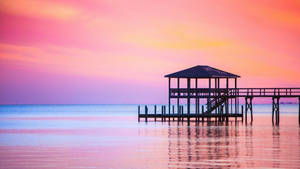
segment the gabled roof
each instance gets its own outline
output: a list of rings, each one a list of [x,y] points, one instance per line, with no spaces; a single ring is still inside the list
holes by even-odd
[[[227,72],[211,67],[209,66],[200,65],[196,66],[183,70],[173,73],[164,76],[164,77],[177,78],[239,78],[240,76]]]

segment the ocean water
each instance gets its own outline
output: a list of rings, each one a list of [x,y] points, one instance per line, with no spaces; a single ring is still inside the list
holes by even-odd
[[[106,168],[118,168],[130,169],[151,168],[155,169],[166,168],[300,168],[300,131],[298,123],[298,105],[281,105],[280,126],[273,126],[271,119],[271,105],[254,105],[254,120],[252,124],[231,121],[228,125],[211,123],[212,124],[202,123],[198,124],[192,123],[189,127],[184,123],[141,122],[137,123],[137,105],[1,105],[0,110],[0,168]]]

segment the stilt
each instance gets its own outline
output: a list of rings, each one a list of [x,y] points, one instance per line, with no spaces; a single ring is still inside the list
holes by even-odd
[[[181,122],[185,121],[184,120],[184,116],[183,118],[184,113],[184,109],[182,105],[181,108]]]
[[[180,119],[180,107],[179,103],[180,93],[180,88],[179,90],[180,84],[180,80],[181,79],[177,78],[177,112],[178,116],[177,119],[179,123]]]
[[[148,122],[148,108],[149,107],[145,106],[145,122]]]
[[[138,122],[140,122],[140,105],[138,105]]]
[[[173,118],[173,122],[175,117],[174,116],[175,111],[174,110],[174,105],[172,105],[172,110]]]
[[[273,97],[272,100],[272,123],[274,123],[274,113],[275,115],[275,124],[278,125],[279,125],[279,99],[281,98],[277,97]]]
[[[204,106],[202,104],[202,122],[204,122]]]
[[[171,117],[170,118],[171,113],[170,109],[171,107],[169,105],[169,111],[168,109],[169,112],[168,117],[169,115],[168,120],[169,124],[170,123]]]
[[[169,115],[170,113],[171,107],[170,109],[171,103],[171,89],[170,91],[171,85],[171,78],[168,78],[168,86],[169,90],[167,91],[169,91],[168,104],[168,111]]]
[[[298,122],[300,126],[300,97],[298,97],[298,104],[299,108],[298,113]]]
[[[164,104],[164,122],[166,122],[166,106]]]
[[[244,120],[244,112],[243,105],[241,106],[242,118],[242,123]]]
[[[226,113],[226,122],[230,121],[229,120],[229,116],[228,118],[229,113],[228,108],[228,100],[225,101],[225,106],[227,107],[226,110],[227,108]]]
[[[279,125],[279,123],[280,119],[279,121],[280,117],[279,118],[280,114],[279,108],[280,106],[279,100],[279,96],[277,99],[278,99],[277,104],[278,102],[277,109],[277,122],[278,124],[276,125]]]
[[[274,97],[272,99],[272,124],[274,124],[274,111],[275,113],[274,109],[275,111],[274,106],[275,104]]]
[[[195,120],[197,124],[198,120],[198,108],[199,110],[198,103],[198,98],[199,100],[198,96],[198,92],[196,92],[195,105],[195,113],[196,115]],[[199,79],[195,78],[195,89],[199,88],[198,87],[198,80]]]
[[[253,116],[252,101],[253,97],[245,97],[245,116],[246,118],[245,119],[247,124],[247,115],[248,109],[250,111],[251,115],[251,124],[253,121]]]
[[[154,107],[154,112],[155,116],[154,119],[156,123],[156,116],[157,112],[156,114],[157,108],[156,104]]]
[[[279,121],[280,117],[279,119],[279,112],[280,114],[279,109],[279,105],[280,105],[279,101],[279,97],[277,97],[277,125],[279,125]]]
[[[189,118],[190,112],[190,83],[191,79],[189,78],[187,78],[187,112],[188,118],[187,116],[188,124],[189,126],[190,124],[190,116]]]
[[[177,118],[178,122],[178,124],[181,120],[181,106],[179,104],[178,111],[178,120]]]
[[[245,122],[247,125],[247,106],[248,102],[247,104],[247,99],[246,99],[245,112]]]
[[[251,108],[250,106],[251,116],[251,124],[253,121],[253,110],[252,101],[252,97],[250,100]]]
[[[300,97],[298,97],[298,104],[299,108],[298,113],[298,122],[300,126]]]
[[[161,122],[165,121],[164,120],[164,110],[163,112],[164,107],[163,109],[164,106],[162,104],[161,109]]]

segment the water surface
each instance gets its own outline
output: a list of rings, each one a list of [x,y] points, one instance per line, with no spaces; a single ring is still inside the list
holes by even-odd
[[[271,120],[271,105],[254,105],[254,120],[253,124],[236,123],[232,121],[227,125],[221,125],[202,123],[198,124],[192,123],[190,127],[185,124],[174,122],[169,123],[153,122],[147,123],[137,121],[137,105],[12,105],[8,106],[0,106],[0,168],[129,168],[212,168],[300,168],[300,132],[298,124],[298,105],[281,105],[280,126],[273,126]]]

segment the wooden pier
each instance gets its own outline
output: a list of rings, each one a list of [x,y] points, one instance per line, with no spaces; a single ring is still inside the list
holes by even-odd
[[[167,107],[162,105],[159,112],[157,107],[155,105],[151,114],[147,105],[143,108],[145,113],[141,113],[141,106],[138,107],[138,120],[143,119],[147,122],[152,118],[155,122],[159,119],[162,121],[176,121],[180,122],[187,121],[188,125],[190,121],[201,122],[209,121],[222,122],[228,122],[232,117],[236,121],[240,119],[243,122],[248,120],[248,112],[252,123],[253,119],[253,112],[252,103],[253,99],[261,97],[272,98],[272,120],[273,124],[279,125],[280,117],[279,104],[280,106],[280,98],[298,98],[299,104],[299,116],[298,120],[300,125],[300,88],[237,88],[237,80],[240,76],[217,69],[207,66],[195,66],[181,71],[166,75],[168,79],[169,94]],[[199,80],[208,82],[207,88],[199,87]],[[172,79],[177,79],[177,85],[174,89],[171,84]],[[240,108],[239,99],[245,99],[245,105]],[[186,80],[185,86],[181,86],[180,83],[182,79]],[[232,88],[229,83],[233,78],[234,82],[234,87]],[[221,80],[225,80],[225,84],[221,89]],[[191,106],[196,107],[192,114]],[[195,81],[193,88],[191,84],[191,81]],[[172,104],[172,100],[176,100],[176,104]],[[200,102],[202,102],[201,111],[200,110]],[[187,102],[182,105],[181,101]],[[194,101],[193,105],[190,101]]]

